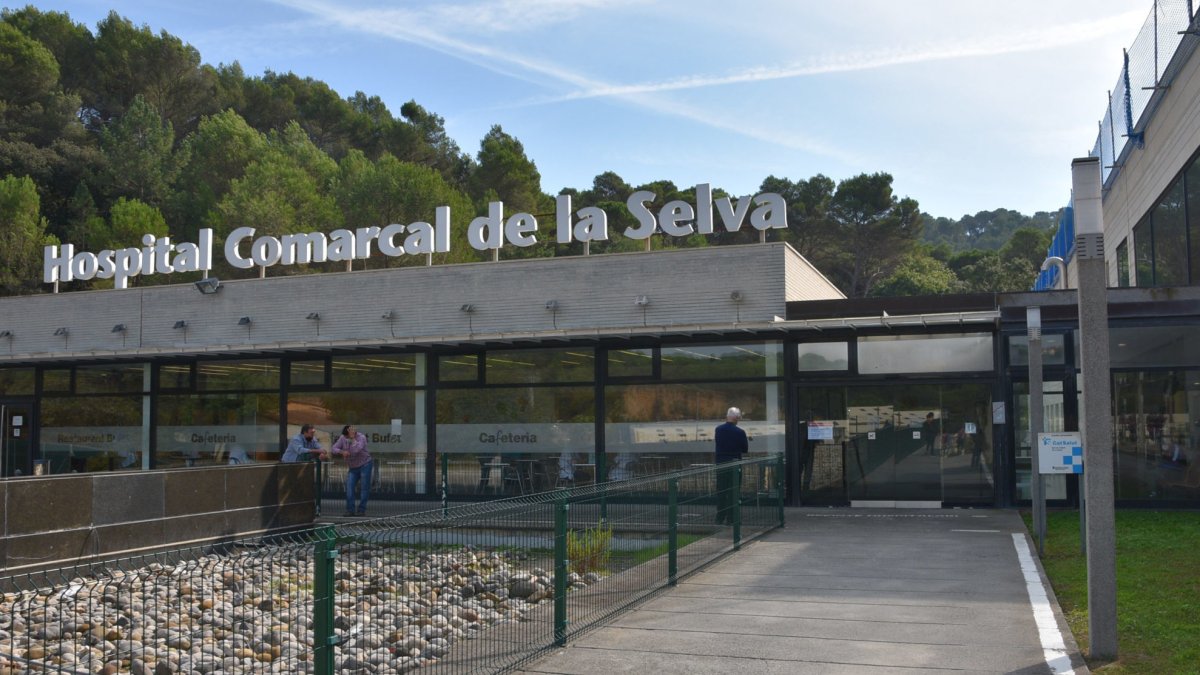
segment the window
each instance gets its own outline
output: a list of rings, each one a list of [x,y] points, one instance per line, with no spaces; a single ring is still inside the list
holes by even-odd
[[[1200,371],[1192,370],[1114,372],[1113,381],[1114,426],[1116,463],[1115,489],[1117,499],[1176,500],[1194,500],[1200,497],[1200,483],[1190,468],[1200,457],[1197,431],[1200,427]]]
[[[1167,366],[1182,365],[1200,367],[1200,326],[1141,326],[1137,327],[1115,327],[1110,329],[1110,356],[1112,368]]]
[[[480,365],[479,354],[461,354],[461,355],[438,356],[438,378],[444,382],[478,382],[480,377]]]
[[[606,354],[607,373],[609,377],[622,378],[649,378],[654,376],[654,350],[650,348],[640,348],[638,349],[621,349],[609,350]]]
[[[292,361],[289,366],[289,383],[291,387],[322,387],[326,385],[326,362],[323,358],[318,360]]]
[[[1042,334],[1042,347],[1043,365],[1062,365],[1066,363],[1065,352],[1065,334]],[[1027,367],[1029,363],[1028,336],[1010,336],[1009,341],[1009,367]]]
[[[782,344],[777,342],[730,345],[705,345],[665,346],[661,348],[661,377],[666,380],[685,379],[704,379],[708,380],[756,377],[777,377],[782,375]]]
[[[806,343],[798,345],[798,367],[801,372],[836,371],[846,371],[849,367],[849,342],[821,342],[819,343]]]
[[[59,369],[47,369],[43,371],[43,391],[50,393],[70,393],[72,389],[71,386],[72,373],[70,368],[63,368]]]
[[[950,372],[988,371],[993,370],[992,337],[988,334],[941,336],[935,335],[859,337],[858,348],[859,374],[927,373]]]
[[[609,479],[620,480],[637,475],[690,468],[693,464],[707,464],[713,461],[714,429],[725,420],[725,413],[730,406],[740,407],[744,415],[739,425],[748,433],[750,454],[772,454],[783,451],[784,425],[781,382],[759,382],[652,384],[633,384],[610,386],[605,388],[605,451]]]
[[[383,354],[366,357],[333,357],[332,362],[332,387],[337,388],[392,387],[422,386],[426,383],[425,372],[425,356],[421,354],[388,355]]]
[[[298,434],[302,424],[313,423],[317,428],[317,436],[324,448],[329,448],[345,424],[352,424],[366,436],[369,451],[378,460],[377,465],[394,484],[404,483],[409,491],[423,489],[424,476],[415,474],[418,464],[423,468],[427,437],[425,419],[425,392],[420,390],[404,391],[340,391],[306,392],[289,395],[287,402],[287,434],[289,439]],[[268,459],[277,459],[278,453],[271,452]]]
[[[1187,208],[1190,254],[1190,284],[1200,284],[1200,159],[1196,159],[1188,169],[1185,176],[1187,199]]]
[[[235,463],[260,459],[277,459],[280,451],[279,432],[280,396],[276,393],[237,393],[158,396],[156,441],[156,467],[163,468]],[[231,457],[240,461],[231,463]]]
[[[280,384],[280,369],[278,360],[247,360],[245,361],[227,361],[201,362],[196,365],[197,378],[197,390],[220,390],[239,391],[257,389],[278,391]]]
[[[439,392],[436,405],[436,440],[438,453],[447,459],[449,490],[453,493],[521,493],[552,488],[563,480],[595,480],[595,394],[592,385],[581,386],[543,386],[447,389]]]
[[[1128,238],[1121,241],[1116,250],[1116,259],[1117,283],[1118,287],[1130,287],[1130,276],[1128,242]]]
[[[144,399],[142,395],[80,397],[74,396],[44,396],[40,404],[40,440],[42,457],[50,461],[52,473],[104,471],[141,469],[142,465],[142,451],[148,447],[148,425],[143,418]]]
[[[1154,285],[1153,274],[1154,256],[1150,217],[1146,216],[1136,225],[1133,231],[1134,243],[1134,257],[1135,285],[1139,287],[1150,287]]]
[[[158,388],[164,390],[189,390],[193,388],[193,366],[190,364],[179,365],[173,364],[163,365],[158,369]]]
[[[569,382],[591,382],[594,378],[594,356],[589,349],[552,349],[498,350],[487,352],[485,356],[485,383],[490,384],[546,383]]]
[[[34,395],[34,388],[35,372],[33,368],[9,368],[0,370],[0,395],[11,396]]]
[[[146,373],[148,368],[147,364],[126,364],[122,365],[78,366],[76,370],[75,392],[80,394],[101,393],[124,393],[141,392],[147,389]]]
[[[1188,247],[1184,200],[1185,196],[1182,175],[1169,190],[1153,210],[1151,220],[1153,229],[1154,273],[1154,286],[1186,285],[1188,281]]]

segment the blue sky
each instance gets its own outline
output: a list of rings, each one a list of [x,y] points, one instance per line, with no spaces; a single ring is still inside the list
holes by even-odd
[[[663,178],[683,187],[706,181],[736,194],[752,194],[768,174],[802,180],[821,172],[837,181],[862,172],[888,171],[899,195],[913,197],[934,216],[955,217],[1003,206],[1027,213],[1058,208],[1069,200],[1070,160],[1091,150],[1105,103],[1119,75],[1122,48],[1131,44],[1151,8],[1150,0],[1010,0],[1006,2],[931,0],[828,2],[807,1],[495,0],[398,1],[372,0],[211,0],[207,2],[50,0],[35,3],[40,9],[64,11],[91,28],[113,8],[136,23],[164,29],[196,47],[208,63],[239,61],[248,74],[289,71],[323,80],[345,97],[358,90],[381,96],[395,115],[410,98],[444,117],[449,134],[472,155],[493,123],[520,139],[542,174],[542,190],[552,194],[565,186],[587,189],[595,175],[612,169],[633,185]]]

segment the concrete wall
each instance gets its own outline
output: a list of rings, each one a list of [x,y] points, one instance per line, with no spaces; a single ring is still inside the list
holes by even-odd
[[[1145,145],[1140,150],[1132,147],[1118,176],[1104,197],[1105,253],[1109,285],[1115,286],[1117,282],[1115,259],[1117,246],[1128,237],[1131,277],[1134,269],[1132,229],[1156,202],[1200,145],[1200,56],[1200,52],[1193,52],[1183,64],[1144,131]],[[1197,38],[1185,36],[1184,41]]]
[[[0,330],[12,330],[12,338],[0,338],[0,362],[94,357],[99,358],[199,352],[233,352],[249,349],[404,344],[527,334],[735,322],[767,321],[786,312],[785,277],[821,277],[810,266],[794,264],[798,255],[783,242],[754,245],[495,262],[292,276],[222,282],[218,294],[202,295],[190,283],[132,289],[51,294],[0,299]],[[836,290],[822,278],[791,280],[808,293],[833,297]],[[743,292],[739,308],[729,299],[732,289]],[[644,310],[633,301],[642,294],[650,299]],[[550,299],[559,302],[556,315],[545,308]],[[469,315],[459,309],[468,302],[476,309]],[[126,325],[125,333],[113,333],[116,323]],[[312,312],[320,313],[320,322],[305,319]],[[252,319],[249,327],[237,323],[242,316]],[[172,328],[179,321],[187,321],[187,330]],[[52,335],[59,327],[67,329],[67,336]],[[394,322],[380,318],[392,311]]]
[[[804,257],[789,247],[787,253],[785,261],[786,271],[786,298],[787,302],[837,299],[844,299],[845,295],[814,266]]]
[[[200,468],[149,472],[96,473],[0,480],[0,502],[3,506],[3,521],[0,525],[0,568],[11,572],[89,557],[111,557],[167,547],[236,537],[312,524],[315,517],[313,464],[307,463]]]

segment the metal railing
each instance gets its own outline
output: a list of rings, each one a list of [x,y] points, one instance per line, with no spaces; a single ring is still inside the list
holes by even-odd
[[[783,524],[783,459],[775,456],[622,481],[443,508],[424,513],[320,527],[301,532],[0,579],[0,672],[29,673],[167,672],[398,673],[431,666],[442,672],[495,672],[513,668],[570,639],[756,537]]]
[[[1159,102],[1174,80],[1181,65],[1195,48],[1200,29],[1194,27],[1196,16],[1192,0],[1153,0],[1151,8],[1137,36],[1123,55],[1122,66],[1114,87],[1107,94],[1107,106],[1098,124],[1098,135],[1089,156],[1100,158],[1103,185],[1107,190],[1122,170],[1124,154],[1131,144],[1136,148],[1143,147],[1145,130],[1154,114]],[[1057,257],[1070,261],[1075,248],[1073,214],[1069,201],[1054,236],[1046,257]],[[1041,291],[1056,288],[1058,269],[1041,270],[1035,280],[1033,289]]]
[[[1196,33],[1192,28],[1195,15],[1191,0],[1154,0],[1152,8],[1136,38],[1125,52],[1121,71],[1113,88],[1108,93],[1108,105],[1100,122],[1098,135],[1091,154],[1101,159],[1102,180],[1107,187],[1113,171],[1119,171],[1122,154],[1130,142],[1140,148],[1144,130],[1161,93],[1168,88],[1176,73],[1170,66],[1181,44],[1193,49]]]

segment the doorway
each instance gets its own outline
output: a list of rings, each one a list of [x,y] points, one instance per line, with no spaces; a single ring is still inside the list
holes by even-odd
[[[918,384],[798,388],[803,470],[801,498],[804,503],[845,503],[866,507],[939,508],[946,504],[991,505],[995,500],[989,384]]]
[[[8,401],[0,401],[0,476],[4,477],[30,475],[34,472],[31,449],[33,428],[32,411],[33,406],[30,402]]]

